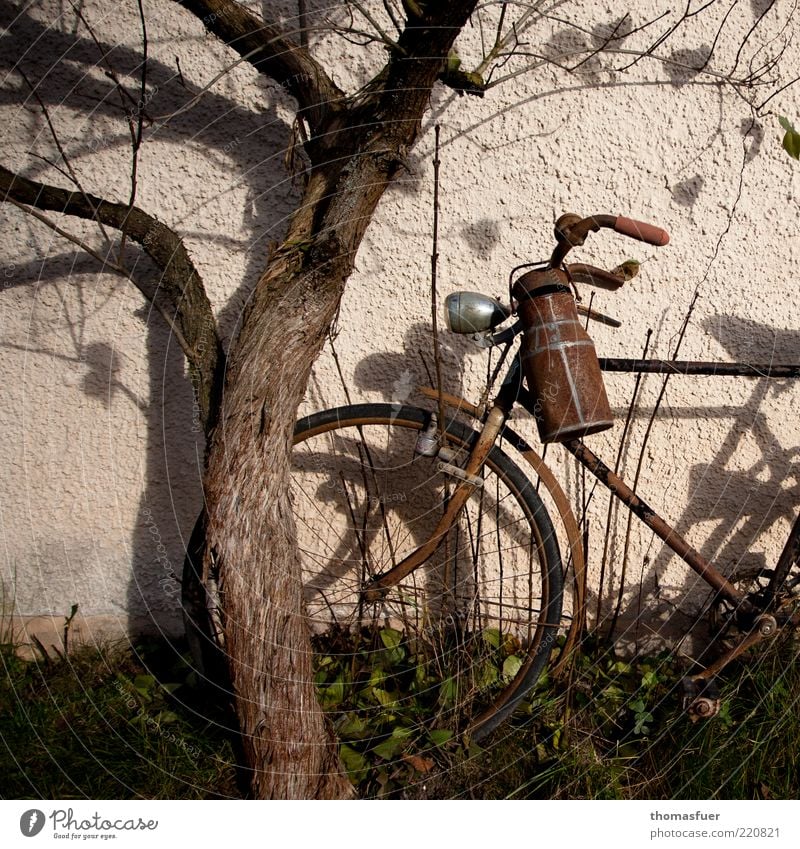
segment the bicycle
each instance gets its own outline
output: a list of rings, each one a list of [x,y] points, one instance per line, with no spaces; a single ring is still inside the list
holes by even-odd
[[[446,301],[449,329],[502,352],[489,384],[495,382],[518,336],[523,338],[492,403],[473,404],[427,387],[420,391],[435,404],[431,410],[396,404],[356,404],[305,416],[296,423],[292,491],[300,541],[308,622],[317,642],[338,657],[391,647],[375,635],[391,631],[416,648],[425,644],[468,696],[445,719],[475,742],[485,738],[518,708],[544,672],[559,641],[562,665],[582,634],[585,617],[585,562],[580,529],[566,496],[538,453],[507,424],[513,407],[522,407],[535,417],[543,443],[559,442],[715,591],[715,598],[744,634],[738,643],[700,673],[684,678],[684,708],[693,720],[715,716],[721,706],[714,676],[746,649],[800,622],[793,592],[800,580],[789,574],[800,558],[800,517],[795,521],[775,569],[761,574],[757,586],[743,589],[709,563],[587,447],[582,438],[612,425],[599,370],[616,371],[782,377],[800,377],[800,367],[649,360],[597,359],[591,340],[576,319],[575,283],[616,290],[639,270],[627,263],[611,271],[564,261],[570,250],[583,244],[590,233],[605,228],[660,247],[669,241],[665,231],[621,216],[564,216],[555,223],[556,247],[548,261],[516,267],[510,275],[511,307],[478,293],[454,293]],[[541,485],[549,492],[566,533],[573,576],[572,622],[561,640],[565,571],[554,526],[538,491]],[[498,645],[512,646],[502,654],[517,660],[487,677],[486,657],[496,658]],[[507,447],[534,470],[538,483],[529,479]],[[614,324],[613,319],[580,307],[586,318]],[[479,431],[457,418],[464,413],[479,425]],[[513,325],[499,329],[516,312]]]

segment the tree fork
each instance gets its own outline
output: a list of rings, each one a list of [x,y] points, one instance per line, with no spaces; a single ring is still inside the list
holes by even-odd
[[[414,61],[393,57],[381,77],[387,88],[372,94],[378,115],[392,114],[391,122],[366,125],[354,110],[343,123],[341,113],[330,119],[340,126],[351,124],[352,154],[345,160],[314,163],[304,197],[290,225],[289,234],[255,289],[237,338],[228,355],[228,371],[219,424],[213,436],[206,479],[208,519],[204,572],[214,569],[218,575],[225,641],[246,757],[253,776],[252,789],[258,798],[348,797],[352,786],[339,770],[334,737],[317,702],[312,679],[310,635],[305,620],[299,557],[288,490],[293,425],[313,366],[335,316],[361,240],[381,196],[419,132],[421,118],[449,48],[474,4],[445,4],[439,17],[414,30],[419,42],[408,41],[409,54],[415,46],[422,57]]]

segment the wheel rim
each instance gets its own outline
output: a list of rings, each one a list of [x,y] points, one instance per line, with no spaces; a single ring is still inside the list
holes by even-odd
[[[548,576],[543,564],[545,542],[515,481],[510,481],[494,459],[490,459],[486,483],[471,498],[457,525],[433,557],[389,592],[381,603],[366,605],[359,591],[365,580],[388,569],[429,537],[440,514],[444,496],[444,479],[433,460],[414,455],[414,444],[423,420],[394,414],[381,418],[336,419],[302,429],[293,456],[293,501],[304,576],[303,587],[310,629],[322,651],[384,651],[387,630],[402,634],[409,651],[425,648],[436,653],[447,680],[455,679],[456,695],[439,701],[463,722],[523,668],[525,652],[533,650],[542,633],[540,621],[548,593]],[[459,453],[467,450],[466,440],[456,428],[447,442]],[[345,642],[343,634],[358,635],[357,645]],[[458,464],[462,457],[457,452],[451,462]]]

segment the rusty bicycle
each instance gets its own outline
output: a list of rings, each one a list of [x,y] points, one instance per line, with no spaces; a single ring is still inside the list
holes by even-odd
[[[568,214],[555,222],[556,247],[548,260],[515,268],[510,277],[510,307],[477,292],[456,292],[445,301],[449,329],[502,352],[489,384],[507,370],[493,401],[475,405],[432,388],[420,389],[429,402],[425,408],[394,404],[355,404],[306,416],[297,422],[294,435],[292,494],[300,544],[307,615],[312,634],[341,658],[349,652],[388,648],[375,635],[380,632],[432,650],[448,681],[465,696],[439,705],[438,722],[450,704],[446,722],[477,742],[512,714],[539,679],[558,646],[562,665],[585,628],[586,587],[584,553],[578,522],[555,477],[532,446],[507,424],[515,406],[528,411],[536,420],[542,443],[558,442],[709,585],[741,636],[710,665],[682,681],[684,707],[692,719],[713,717],[720,708],[715,676],[746,649],[800,623],[800,609],[793,594],[800,580],[793,572],[800,558],[800,519],[796,520],[777,563],[744,586],[708,562],[585,444],[583,437],[610,427],[613,421],[603,385],[601,370],[787,378],[800,376],[800,366],[653,360],[599,359],[578,315],[608,323],[614,320],[576,303],[576,283],[615,291],[639,271],[629,262],[609,272],[583,263],[565,263],[567,254],[599,229],[607,229],[660,247],[669,241],[662,229],[621,216]],[[568,557],[562,558],[554,525],[539,492],[548,490],[567,538]],[[561,623],[568,562],[571,566],[573,593],[568,627]],[[490,667],[499,645],[511,646],[500,669]]]

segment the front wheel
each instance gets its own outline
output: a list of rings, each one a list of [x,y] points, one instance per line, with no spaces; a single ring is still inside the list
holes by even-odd
[[[389,569],[430,538],[455,483],[451,468],[463,465],[478,433],[455,419],[446,425],[446,451],[434,458],[416,453],[417,436],[429,423],[430,414],[420,409],[384,404],[363,404],[328,410],[302,419],[295,424],[291,490],[300,552],[307,617],[318,659],[318,682],[324,707],[373,711],[373,716],[407,727],[427,716],[429,725],[466,732],[475,741],[487,735],[515,710],[543,672],[555,641],[561,613],[563,581],[561,561],[553,525],[532,483],[496,445],[482,470],[483,485],[475,489],[444,540],[429,559],[376,602],[367,602],[361,590],[367,582]]]

